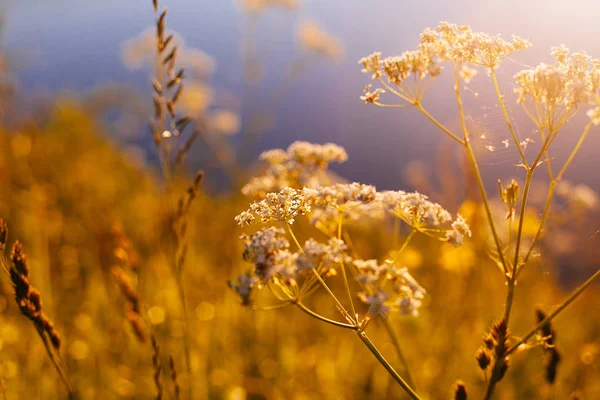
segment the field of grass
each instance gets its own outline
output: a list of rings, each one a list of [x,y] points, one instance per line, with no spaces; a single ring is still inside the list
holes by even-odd
[[[438,186],[416,173],[408,177],[414,186],[379,192],[371,185],[350,182],[328,170],[330,164],[355,162],[336,144],[298,142],[264,153],[248,167],[240,162],[230,133],[239,131],[244,144],[252,148],[259,135],[231,112],[206,107],[207,82],[178,66],[185,64],[177,36],[171,36],[166,13],[155,0],[156,20],[151,32],[125,45],[131,64],[149,50],[153,95],[148,111],[157,163],[145,163],[118,142],[85,103],[62,95],[20,121],[0,120],[0,261],[5,272],[0,283],[0,396],[6,399],[497,399],[600,399],[600,293],[598,289],[600,254],[594,232],[599,222],[597,194],[567,173],[586,137],[600,130],[600,61],[562,47],[553,49],[554,63],[520,71],[513,84],[526,114],[539,136],[519,141],[506,108],[496,68],[513,53],[527,50],[528,42],[517,37],[509,41],[446,23],[424,31],[417,49],[388,59],[375,52],[359,62],[370,84],[361,98],[367,108],[415,108],[440,139],[460,150],[452,160],[441,157],[433,171],[444,183]],[[522,159],[522,173],[491,191],[481,175],[478,157],[485,148],[476,148],[462,109],[463,85],[477,73],[490,75],[490,88],[506,118],[506,146]],[[423,100],[439,74],[453,76],[460,131],[452,131],[427,110]],[[299,37],[307,50],[334,60],[341,53],[341,44],[317,25],[306,24]],[[188,171],[186,161],[195,145],[212,155],[227,183],[219,186],[209,172]],[[580,139],[566,159],[552,158],[554,138],[566,131]],[[242,1],[248,13],[257,13],[266,6],[295,7],[294,1]],[[0,58],[0,108],[8,111],[19,103],[5,88]]]

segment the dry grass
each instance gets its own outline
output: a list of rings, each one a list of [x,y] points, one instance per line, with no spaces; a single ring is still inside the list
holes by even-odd
[[[347,258],[328,266],[321,264],[307,275],[269,271],[267,262],[256,262],[256,252],[238,239],[243,232],[233,220],[251,201],[239,192],[248,177],[229,157],[234,152],[227,140],[211,138],[208,110],[192,116],[179,111],[185,73],[177,68],[178,46],[166,27],[166,14],[155,0],[156,22],[152,131],[162,170],[132,162],[107,136],[80,103],[60,98],[41,116],[8,129],[0,125],[0,216],[0,255],[7,276],[0,285],[0,385],[5,399],[151,399],[360,399],[407,398],[406,392],[414,389],[413,398],[460,400],[494,394],[495,398],[600,398],[600,316],[598,287],[573,292],[558,277],[566,258],[576,276],[592,276],[600,259],[593,252],[561,253],[551,245],[566,236],[580,248],[591,243],[582,228],[596,225],[599,215],[570,192],[561,200],[565,206],[550,213],[547,203],[523,202],[524,189],[532,199],[539,189],[531,185],[537,161],[552,159],[544,147],[535,163],[525,161],[527,180],[520,190],[518,179],[494,194],[479,195],[478,171],[456,170],[467,182],[446,182],[435,200],[459,198],[457,204],[443,204],[468,222],[473,237],[459,237],[455,226],[433,231],[399,208],[392,208],[393,221],[366,217],[376,197],[367,189],[351,199],[363,214],[358,218],[328,220],[326,211],[317,215],[314,210],[334,205],[341,214],[357,210],[326,193],[291,224],[289,206],[297,211],[299,202],[287,202],[290,185],[300,192],[304,186],[332,185],[343,180],[327,172],[328,162],[345,162],[344,153],[333,147],[297,146],[298,151],[318,148],[322,158],[275,161],[283,152],[269,153],[270,165],[243,189],[259,201],[277,201],[266,194],[283,190],[284,209],[270,209],[267,220],[289,230],[285,239],[298,244],[293,261],[310,252],[311,246],[299,244],[310,238],[325,243],[330,237],[344,243]],[[423,298],[414,291],[409,310],[378,301],[363,259],[407,267],[427,293]],[[181,166],[196,139],[203,139],[232,176],[232,191],[215,195],[201,190],[202,172],[190,177]],[[467,163],[475,161],[466,131],[456,135],[423,109],[417,89],[405,92],[418,95],[413,105],[465,150]],[[337,54],[333,39],[313,27],[305,45],[320,53]],[[241,271],[263,281],[264,291],[244,292],[245,281],[231,281],[242,300],[225,284]],[[241,2],[253,16],[267,6],[296,7],[295,2],[283,1]],[[561,170],[550,179],[550,204],[565,171]],[[368,88],[363,100],[376,105],[382,92]],[[8,226],[15,241],[9,258],[2,256],[9,245]],[[457,168],[441,163],[441,174]],[[259,133],[242,131],[248,136],[251,144]],[[471,72],[457,69],[457,80]],[[433,186],[421,180],[416,186]]]

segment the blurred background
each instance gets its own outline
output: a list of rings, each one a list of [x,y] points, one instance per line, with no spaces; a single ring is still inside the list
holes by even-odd
[[[256,158],[265,149],[286,147],[295,140],[344,145],[350,160],[332,169],[345,179],[376,185],[380,189],[419,189],[452,211],[468,216],[474,231],[486,229],[477,204],[478,197],[459,150],[414,109],[388,110],[367,106],[358,98],[370,78],[362,73],[357,60],[375,51],[394,56],[417,45],[420,31],[445,20],[491,34],[519,35],[535,45],[505,62],[497,73],[521,139],[538,137],[512,95],[512,77],[518,70],[550,60],[549,48],[562,44],[600,58],[597,23],[600,7],[589,1],[407,1],[289,0],[285,1],[179,0],[160,2],[168,9],[167,26],[182,50],[180,62],[186,69],[185,90],[179,104],[193,117],[207,121],[210,130],[194,145],[184,167],[189,176],[203,168],[207,179],[190,215],[188,261],[185,274],[189,325],[193,333],[192,383],[185,372],[182,347],[183,323],[175,283],[166,264],[169,220],[157,155],[147,120],[153,112],[151,84],[155,16],[149,0],[3,1],[0,7],[0,215],[10,224],[11,240],[22,239],[32,264],[32,278],[65,341],[64,356],[82,399],[144,399],[153,397],[151,349],[136,341],[123,315],[123,301],[110,274],[121,233],[130,239],[141,261],[138,288],[164,352],[179,361],[182,387],[194,386],[195,398],[266,399],[360,399],[403,398],[401,392],[354,336],[320,324],[295,311],[253,312],[242,307],[225,282],[244,269],[234,216],[248,205],[238,188],[260,167]],[[453,381],[461,378],[477,396],[485,384],[473,357],[488,327],[503,309],[504,288],[501,276],[489,260],[484,238],[476,236],[468,245],[456,250],[423,239],[415,242],[402,260],[429,292],[420,318],[392,318],[423,393],[430,399],[448,398]],[[598,198],[598,132],[592,132],[566,176],[569,181],[557,197],[548,232],[539,249],[541,254],[519,284],[514,323],[522,335],[533,325],[536,304],[548,310],[596,269],[600,260]],[[501,384],[498,398],[566,398],[578,391],[586,399],[600,398],[600,296],[596,285],[556,322],[558,342],[564,357],[555,386],[544,384],[541,349],[514,358],[509,375]],[[14,305],[9,282],[4,279],[0,304],[0,378],[7,398],[66,399],[35,333]],[[496,179],[523,178],[514,147],[503,147],[508,134],[489,77],[481,71],[464,90],[469,126],[477,135],[476,148],[490,192],[496,195]],[[424,101],[429,111],[450,128],[459,128],[451,81],[443,73]],[[383,257],[392,246],[391,226],[359,225],[352,234],[364,257]],[[565,127],[550,153],[557,163],[565,160],[583,127],[583,114]],[[393,363],[398,362],[386,331],[376,324],[374,338]],[[538,210],[542,209],[547,187],[542,170],[531,200]],[[531,212],[525,230],[533,236],[539,214]],[[176,183],[184,190],[187,180]]]

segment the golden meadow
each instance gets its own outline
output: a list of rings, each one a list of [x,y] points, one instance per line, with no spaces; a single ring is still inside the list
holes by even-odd
[[[595,399],[600,397],[600,318],[596,242],[598,195],[568,173],[587,137],[600,129],[600,61],[560,45],[551,50],[553,62],[523,69],[510,84],[497,78],[496,69],[515,53],[527,51],[531,44],[520,37],[505,39],[444,22],[422,33],[415,48],[395,56],[368,55],[356,65],[365,73],[365,90],[357,101],[398,114],[415,108],[436,135],[460,151],[457,159],[440,158],[435,172],[443,184],[438,188],[414,167],[407,174],[413,187],[380,192],[370,185],[345,180],[328,170],[329,164],[354,163],[343,148],[333,143],[293,142],[287,148],[265,151],[249,170],[236,161],[235,133],[247,149],[254,146],[268,120],[248,128],[233,111],[212,108],[208,73],[213,67],[205,53],[185,46],[168,24],[168,13],[154,0],[155,21],[151,29],[123,45],[124,64],[144,68],[151,75],[152,107],[142,111],[148,114],[157,167],[138,162],[132,149],[116,146],[90,107],[78,100],[61,98],[17,123],[7,121],[18,103],[7,62],[0,61],[3,121],[0,130],[0,248],[5,275],[0,289],[0,386],[4,399],[513,399]],[[484,185],[479,158],[495,146],[477,146],[463,108],[466,86],[477,74],[485,76],[504,118],[502,146],[518,155],[520,173],[493,186]],[[451,76],[460,130],[452,131],[427,108],[428,92],[441,74]],[[302,51],[333,62],[343,51],[341,43],[320,26],[308,21],[296,33]],[[206,182],[212,177],[185,167],[196,146],[209,152],[229,182],[226,191],[214,192]],[[520,137],[505,104],[506,88],[514,88],[516,100],[534,131],[530,137]],[[238,5],[252,19],[268,8],[297,9],[293,0],[243,0]],[[252,43],[245,43],[246,79],[260,84],[260,65]],[[575,135],[576,143],[565,158],[554,159],[552,145],[558,135]],[[566,286],[556,272],[567,265],[576,281]],[[447,174],[453,167],[462,178],[460,183]]]

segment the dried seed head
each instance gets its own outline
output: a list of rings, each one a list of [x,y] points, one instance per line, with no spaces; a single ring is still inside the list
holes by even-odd
[[[0,252],[1,254],[4,250],[6,246],[8,238],[8,227],[4,220],[0,217]]]
[[[17,240],[13,245],[10,258],[16,271],[26,277],[29,275],[29,268],[27,258],[23,251],[22,244]]]
[[[498,182],[501,197],[507,209],[506,219],[510,219],[513,218],[519,196],[519,187],[517,182],[513,179],[508,187],[504,188],[500,180]]]
[[[557,349],[553,348],[548,351],[546,356],[545,367],[545,376],[546,380],[549,384],[553,384],[555,382],[557,373],[557,369],[562,357]]]
[[[560,353],[556,347],[555,340],[556,342],[556,334],[551,321],[549,321],[542,325],[539,331],[538,336],[544,349],[544,364],[546,381],[550,384],[554,383],[556,379],[558,365],[561,361],[561,357]],[[547,315],[544,311],[537,307],[536,312],[536,318],[539,324],[546,319]]]
[[[553,347],[555,338],[555,333],[551,321],[546,322],[548,323],[543,324],[540,328],[539,333],[544,344],[544,347]],[[536,312],[536,317],[538,324],[546,319],[547,315],[542,309],[536,307],[535,314]]]
[[[40,293],[30,285],[28,278],[29,270],[27,259],[19,242],[15,242],[11,254],[12,265],[9,272],[15,292],[15,300],[22,314],[32,321],[38,330],[46,334],[55,350],[60,350],[61,342],[60,336],[51,321],[42,311],[42,302]]]
[[[169,357],[170,370],[174,388],[174,394],[175,400],[179,400],[180,398],[180,387],[177,376],[177,373],[173,356],[171,354]]]
[[[490,335],[491,334],[496,343],[496,349],[497,353],[500,349],[507,349],[508,330],[506,321],[503,319],[494,323],[490,331]]]
[[[491,361],[491,357],[487,350],[483,348],[480,348],[477,352],[475,357],[479,366],[482,370],[486,370],[489,365],[490,365]]]
[[[491,350],[495,347],[496,343],[495,339],[494,338],[491,334],[488,334],[484,339],[484,343],[486,347],[490,350]]]
[[[453,399],[456,400],[467,400],[467,394],[466,387],[464,383],[460,381],[457,381],[455,385]]]
[[[160,360],[160,348],[158,344],[154,335],[151,335],[151,342],[153,350],[152,360],[154,371],[153,378],[157,393],[155,399],[160,400],[163,398],[163,388],[162,379],[161,375],[162,367]]]
[[[509,357],[506,357],[503,362],[500,371],[498,378],[498,381],[502,380],[506,373],[510,365],[510,361]]]

